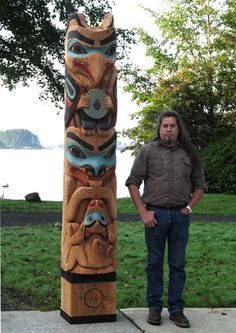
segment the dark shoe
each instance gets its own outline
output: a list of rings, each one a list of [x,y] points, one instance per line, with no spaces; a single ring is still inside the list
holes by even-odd
[[[176,312],[175,312],[169,316],[169,319],[175,322],[176,325],[183,328],[189,328],[190,326],[190,324],[188,320],[185,316],[182,311],[178,311]]]
[[[154,325],[160,325],[161,323],[161,311],[157,309],[153,308],[151,308],[150,307],[148,316],[147,321],[148,323]]]

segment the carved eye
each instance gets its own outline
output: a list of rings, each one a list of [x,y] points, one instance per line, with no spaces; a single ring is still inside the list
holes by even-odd
[[[82,151],[77,147],[77,146],[73,145],[69,147],[69,150],[71,154],[78,158],[82,158],[84,159],[86,158]]]
[[[109,159],[110,158],[115,154],[116,146],[113,146],[111,150],[104,156],[105,159]]]
[[[115,43],[111,45],[110,45],[106,52],[107,55],[109,56],[113,56],[116,52],[116,44]]]
[[[87,53],[87,52],[80,43],[76,42],[74,43],[69,47],[69,51],[71,51],[77,54],[80,54]]]

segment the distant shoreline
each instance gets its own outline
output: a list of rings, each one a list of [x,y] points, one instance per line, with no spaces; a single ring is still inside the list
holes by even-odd
[[[37,147],[0,147],[0,150],[34,150],[57,149],[64,149],[64,145],[59,144],[59,145],[52,146],[48,146],[44,147],[45,146]],[[125,145],[124,147],[118,146],[117,145],[116,150],[123,152]]]
[[[47,149],[47,147],[0,147],[1,150],[36,150]]]

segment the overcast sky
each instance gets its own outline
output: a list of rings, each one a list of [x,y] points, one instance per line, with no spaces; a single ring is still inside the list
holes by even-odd
[[[16,89],[10,92],[5,88],[0,86],[1,105],[0,120],[0,130],[19,128],[24,128],[29,130],[38,135],[42,145],[45,146],[63,143],[64,123],[63,119],[64,115],[63,111],[57,116],[57,110],[53,104],[47,101],[39,101],[40,89],[34,85],[28,88],[18,85]],[[113,10],[114,19],[116,28],[120,27],[124,28],[143,27],[149,31],[155,30],[155,25],[147,14],[139,6],[142,2],[146,7],[157,10],[164,7],[161,0],[116,0],[116,5]],[[129,119],[129,114],[136,112],[138,108],[135,104],[131,102],[131,95],[123,93],[120,88],[118,91],[118,115],[116,129],[118,130],[132,126],[132,123]],[[144,54],[144,50],[139,49],[139,51],[132,53],[133,61],[138,63],[146,61]]]

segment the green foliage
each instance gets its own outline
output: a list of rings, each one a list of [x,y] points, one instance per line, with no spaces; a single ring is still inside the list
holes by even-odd
[[[63,65],[64,61],[64,49],[65,31],[68,18],[70,14],[76,11],[83,12],[88,19],[88,23],[95,27],[103,19],[104,15],[111,11],[111,7],[108,0],[93,1],[77,0],[41,0],[37,1],[31,0],[23,0],[19,1],[11,0],[1,0],[0,21],[1,30],[0,41],[1,45],[0,54],[0,73],[3,85],[12,90],[20,82],[27,86],[35,79],[37,85],[42,88],[41,98],[46,99],[51,98],[57,107],[62,107],[63,103],[64,85]],[[117,29],[119,58],[121,59],[126,57],[129,50],[128,44],[133,42],[132,33],[125,29]]]
[[[236,129],[231,135],[222,137],[215,142],[209,145],[201,151],[201,155],[206,179],[208,186],[208,191],[212,193],[223,193],[236,194],[236,156],[235,152],[236,148]]]
[[[13,130],[0,131],[0,140],[4,145],[3,149],[4,148],[17,148],[15,149],[24,148],[32,148],[37,149],[42,148],[38,136],[34,134],[28,130],[22,129],[11,129]]]
[[[227,30],[224,32],[222,40],[223,44],[225,44],[227,47],[228,43],[234,50],[236,53],[236,22],[235,18],[236,14],[236,4],[235,0],[226,0],[227,7],[228,9],[223,17],[225,25],[227,26]]]
[[[129,148],[135,153],[143,143],[149,142],[155,135],[155,125],[158,114],[165,109],[173,109],[180,113],[188,130],[193,142],[199,149],[214,141],[226,131],[230,133],[235,126],[236,107],[236,77],[235,52],[236,48],[235,31],[235,2],[231,1],[221,0],[219,4],[212,0],[174,0],[169,10],[161,14],[147,10],[155,20],[160,36],[150,36],[143,30],[138,31],[140,41],[146,48],[146,55],[153,60],[153,66],[147,70],[138,69],[124,70],[123,75],[127,83],[126,90],[133,94],[133,99],[143,108],[133,116],[138,120],[138,126],[123,131],[123,135],[129,137],[132,141]]]

